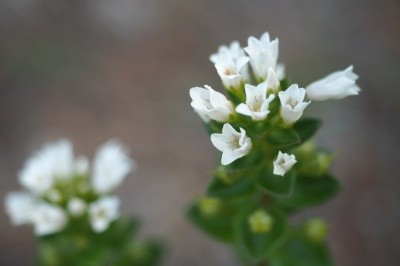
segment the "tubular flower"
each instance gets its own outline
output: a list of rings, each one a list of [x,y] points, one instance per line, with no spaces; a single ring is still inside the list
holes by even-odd
[[[273,69],[277,69],[277,64],[279,53],[279,43],[278,39],[271,41],[268,31],[262,35],[260,39],[253,37],[248,38],[248,46],[244,48],[250,59],[250,63],[255,75],[259,79],[266,79],[268,74],[268,70],[271,66]]]
[[[253,121],[260,121],[266,118],[269,112],[269,105],[271,101],[275,98],[275,94],[271,94],[267,99],[267,87],[268,85],[266,81],[256,86],[254,86],[247,84],[245,85],[246,99],[246,104],[242,103],[237,106],[236,111],[241,114],[252,117]]]
[[[93,230],[98,233],[105,231],[109,227],[110,223],[117,219],[120,215],[119,210],[120,202],[118,198],[114,196],[106,196],[92,203],[89,207],[89,212],[90,222]]]
[[[130,157],[129,159],[128,153],[124,147],[120,143],[115,140],[110,140],[101,146],[98,150],[94,159],[92,182],[94,190],[100,193],[107,193],[119,186],[127,175],[136,168],[136,164]]]
[[[358,77],[353,71],[353,66],[350,66],[344,70],[334,72],[322,79],[316,81],[312,83],[306,87],[306,93],[308,98],[315,101],[322,101],[332,99],[341,99],[353,95],[358,95],[361,89],[356,85],[356,81]]]
[[[286,125],[291,125],[299,119],[302,115],[305,109],[311,101],[307,102],[303,102],[306,93],[305,89],[299,88],[297,84],[293,84],[285,91],[280,91],[278,95],[280,99],[281,105],[281,116],[283,120]]]
[[[246,56],[239,57],[236,61],[226,52],[222,52],[218,57],[215,66],[224,86],[229,89],[232,88],[238,88],[241,84],[244,79],[242,76],[242,71],[245,70],[244,68],[249,61],[249,58]]]
[[[219,122],[225,122],[229,120],[229,117],[234,111],[232,103],[222,94],[214,90],[209,86],[205,85],[205,88],[195,87],[190,89],[190,96],[192,100],[191,105],[197,113],[202,114],[203,121],[207,121],[205,117],[215,120]]]
[[[6,212],[10,217],[11,221],[13,225],[19,225],[28,224],[32,222],[32,215],[34,211],[35,203],[35,199],[30,193],[22,192],[11,192],[6,196],[5,201],[5,206]]]
[[[67,216],[63,210],[59,207],[43,202],[41,202],[36,206],[32,217],[34,228],[35,234],[40,236],[42,235],[46,235],[58,232],[62,230],[66,225],[68,220]]]
[[[286,153],[281,153],[283,152],[279,151],[277,158],[273,163],[274,167],[273,174],[278,175],[284,176],[293,166],[297,161],[294,155],[290,155]]]
[[[240,128],[240,133],[235,130],[230,124],[226,123],[223,127],[221,134],[215,133],[211,135],[211,142],[218,150],[222,151],[222,155],[221,164],[227,165],[240,158],[246,155],[250,152],[252,144],[251,139],[246,135],[246,131],[242,128]]]

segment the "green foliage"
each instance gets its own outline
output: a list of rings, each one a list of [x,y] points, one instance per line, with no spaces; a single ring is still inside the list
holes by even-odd
[[[87,222],[82,219],[82,221],[77,220],[72,223],[62,232],[42,237],[38,239],[39,245],[39,251],[38,264],[49,266],[66,266],[75,265],[79,266],[116,265],[136,265],[145,266],[158,265],[162,252],[162,247],[159,243],[150,241],[146,242],[141,242],[133,238],[139,226],[138,220],[132,218],[130,219],[119,218],[105,231],[101,233],[96,233],[92,231]]]
[[[314,118],[302,118],[290,126],[283,124],[280,118],[280,101],[276,98],[271,104],[269,117],[262,121],[253,121],[248,117],[240,115],[232,116],[229,122],[236,129],[243,127],[252,141],[252,148],[250,153],[226,166],[220,165],[215,172],[207,188],[204,196],[196,200],[190,207],[187,212],[188,219],[201,230],[216,240],[230,244],[243,260],[245,264],[254,265],[293,266],[324,266],[333,265],[325,239],[326,227],[317,223],[313,228],[307,228],[314,234],[311,238],[305,232],[305,227],[288,223],[290,215],[304,208],[321,204],[334,196],[340,188],[339,181],[328,173],[332,158],[329,153],[317,149],[311,139],[321,126],[321,122]],[[284,176],[273,174],[273,162],[277,157],[279,151],[286,153],[295,154],[297,162]],[[209,134],[220,133],[224,123],[211,121],[205,125]],[[243,95],[235,91],[228,91],[228,97],[236,105],[243,101]],[[285,90],[288,86],[288,82],[284,79],[281,83],[281,89]]]

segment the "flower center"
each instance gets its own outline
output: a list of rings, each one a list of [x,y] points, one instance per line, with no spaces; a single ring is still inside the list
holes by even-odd
[[[236,71],[232,68],[226,68],[224,72],[225,75],[227,76],[231,76],[236,74]]]
[[[297,107],[298,101],[292,98],[289,98],[286,103],[292,107],[292,109],[295,108],[296,105]]]

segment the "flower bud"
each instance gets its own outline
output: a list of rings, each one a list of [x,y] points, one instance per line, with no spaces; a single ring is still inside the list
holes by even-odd
[[[356,81],[358,77],[353,71],[353,66],[350,66],[344,70],[335,72],[329,75],[322,79],[316,81],[312,83],[306,87],[307,95],[308,98],[314,101],[322,101],[332,99],[341,99],[353,95],[358,95],[361,89],[356,85]]]
[[[272,216],[265,211],[263,210],[257,210],[249,216],[248,221],[250,228],[251,232],[258,234],[267,233],[271,231],[273,223],[273,220]]]
[[[305,225],[305,233],[306,235],[312,242],[319,243],[325,240],[328,231],[328,227],[325,221],[319,218],[312,218],[307,221]]]
[[[217,213],[221,206],[221,203],[219,199],[210,197],[200,197],[198,200],[199,207],[202,214],[206,216],[211,216]]]

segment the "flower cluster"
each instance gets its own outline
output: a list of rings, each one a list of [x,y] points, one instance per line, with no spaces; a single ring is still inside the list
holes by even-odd
[[[49,143],[27,160],[22,170],[19,174],[19,182],[26,190],[21,192],[12,192],[7,195],[5,203],[6,211],[11,218],[11,222],[15,225],[32,224],[36,235],[41,236],[62,231],[68,224],[70,220],[84,219],[88,221],[93,231],[97,233],[105,231],[113,221],[119,218],[120,199],[111,193],[136,166],[135,162],[129,158],[127,151],[117,140],[109,140],[98,149],[91,168],[87,157],[82,156],[78,157],[74,156],[71,142],[67,140],[60,140],[53,143]]]
[[[228,46],[221,46],[216,53],[211,55],[210,59],[214,64],[226,90],[226,96],[207,85],[190,89],[191,105],[204,122],[209,134],[213,146],[222,152],[221,164],[216,169],[204,195],[198,198],[189,208],[187,214],[189,219],[197,226],[215,239],[232,244],[240,257],[251,265],[331,265],[330,258],[325,241],[327,229],[326,223],[321,219],[315,218],[298,225],[289,225],[288,216],[304,208],[322,203],[336,194],[340,187],[338,180],[329,174],[329,170],[333,155],[317,147],[311,139],[321,124],[318,119],[304,117],[303,114],[313,101],[322,101],[332,99],[339,99],[359,93],[360,89],[356,84],[358,77],[351,66],[342,71],[335,72],[304,87],[290,83],[285,74],[285,66],[278,61],[279,49],[279,39],[272,40],[267,32],[258,39],[254,37],[248,38],[247,46],[242,48],[236,40]]]
[[[246,128],[239,127],[240,133],[231,124],[242,124],[246,117],[250,118],[254,123],[263,124],[267,123],[286,128],[290,128],[301,118],[306,107],[313,101],[321,101],[331,99],[341,99],[347,96],[359,94],[360,89],[355,83],[358,77],[353,71],[352,65],[345,70],[335,72],[320,80],[314,82],[302,89],[298,84],[293,84],[287,87],[286,83],[284,65],[278,62],[279,48],[279,39],[272,40],[267,32],[258,39],[254,37],[248,38],[247,47],[242,48],[236,40],[228,46],[221,46],[217,53],[210,55],[210,60],[214,63],[223,84],[228,91],[229,99],[206,84],[204,88],[198,87],[190,88],[191,105],[204,122],[208,123],[212,120],[223,124],[222,133],[215,133],[211,135],[211,140],[214,146],[223,153],[221,163],[226,165],[250,153],[252,141],[246,134]],[[290,170],[296,161],[294,155],[284,155],[280,152],[274,163],[274,174],[283,175]],[[279,108],[278,112],[270,113]],[[248,121],[245,125],[249,125]]]

